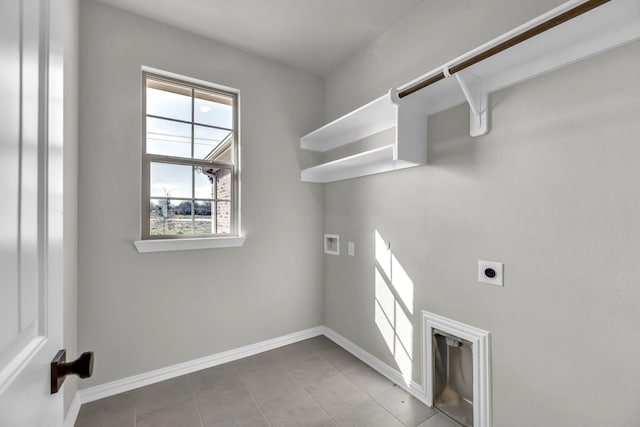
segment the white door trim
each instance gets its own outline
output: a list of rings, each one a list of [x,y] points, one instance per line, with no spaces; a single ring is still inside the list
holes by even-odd
[[[422,368],[424,389],[427,405],[433,407],[433,355],[432,332],[435,329],[463,339],[472,343],[473,375],[473,425],[477,427],[491,427],[491,409],[490,338],[489,332],[427,311],[422,311],[423,335],[423,364]]]

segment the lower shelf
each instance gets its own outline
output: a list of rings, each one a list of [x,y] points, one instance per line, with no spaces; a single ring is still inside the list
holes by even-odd
[[[419,163],[394,159],[394,144],[385,146],[367,151],[326,163],[305,169],[301,170],[301,181],[305,182],[326,183],[385,172],[413,167],[422,165],[424,163]]]

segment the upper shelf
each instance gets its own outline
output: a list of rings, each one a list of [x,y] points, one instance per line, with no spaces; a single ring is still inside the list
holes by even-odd
[[[327,151],[393,127],[396,127],[396,140],[384,150],[366,152],[302,170],[302,181],[328,182],[424,164],[426,160],[426,116],[437,113],[466,102],[470,105],[470,126],[473,137],[488,133],[488,94],[635,40],[640,39],[640,0],[572,0],[444,64],[389,93],[301,138],[301,148],[316,151]]]
[[[395,126],[396,108],[388,93],[371,102],[349,113],[302,137],[300,141],[302,149],[324,152],[350,143],[391,128]]]

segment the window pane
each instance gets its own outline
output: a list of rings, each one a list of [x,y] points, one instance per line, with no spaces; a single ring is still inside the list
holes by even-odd
[[[148,117],[146,121],[146,149],[148,154],[153,154],[191,158],[191,125],[183,123],[167,120]]]
[[[233,107],[232,109],[233,98],[228,96],[214,93],[196,90],[194,104],[194,121],[197,123],[230,129],[233,129]]]
[[[217,172],[216,181],[216,198],[220,200],[231,200],[231,178],[232,176],[231,169],[221,169]]]
[[[208,168],[194,167],[195,177],[194,175],[195,191],[195,198],[202,198],[207,199],[215,197],[213,184],[216,180],[219,169],[215,168]]]
[[[151,79],[147,79],[146,98],[146,114],[170,118],[187,121],[192,121],[192,116],[191,111],[192,107],[191,88],[179,85]]]
[[[231,209],[230,202],[216,202],[216,211],[217,233],[220,234],[231,234]]]
[[[212,203],[209,201],[195,201],[194,222],[195,226],[194,233],[197,234],[214,234],[215,230],[215,224],[212,217],[211,212],[211,207]]]
[[[164,198],[162,199],[150,199],[150,235],[173,235],[192,234],[193,230],[192,225],[192,201],[174,201]]]
[[[225,138],[230,137],[232,133],[231,131],[223,130],[196,125],[194,128],[195,135],[194,142],[194,158],[201,159],[205,159],[215,161],[221,155],[223,150],[215,150]]]
[[[150,197],[173,198],[192,198],[192,166],[153,162],[150,165]]]
[[[143,154],[143,165],[148,174],[145,180],[143,199],[149,208],[145,222],[149,221],[149,230],[145,230],[143,237],[184,235],[184,237],[217,234],[231,234],[235,203],[233,192],[235,188],[234,161],[237,156],[234,129],[237,118],[236,95],[221,89],[194,86],[189,83],[148,75],[145,79],[144,117],[145,123],[145,144],[146,150]]]

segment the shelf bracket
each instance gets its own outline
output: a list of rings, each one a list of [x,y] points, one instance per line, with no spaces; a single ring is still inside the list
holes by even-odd
[[[469,73],[464,71],[460,71],[454,74],[454,75],[470,107],[470,135],[474,137],[487,134],[489,130],[488,121],[488,93],[483,90],[481,80]],[[448,75],[448,69],[445,68],[445,75]]]

